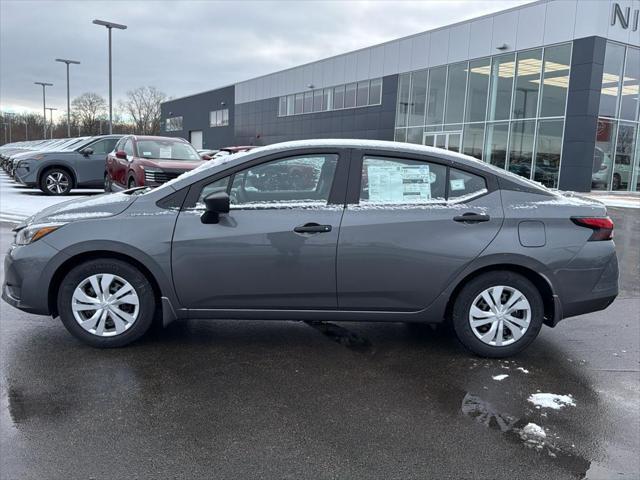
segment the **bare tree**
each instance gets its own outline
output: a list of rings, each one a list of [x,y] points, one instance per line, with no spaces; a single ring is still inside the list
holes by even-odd
[[[136,133],[146,135],[160,133],[161,114],[160,107],[161,103],[167,99],[167,95],[154,87],[150,86],[148,87],[140,87],[128,92],[126,100],[122,103],[121,107],[131,118],[135,125]]]
[[[99,120],[106,110],[106,101],[99,95],[92,92],[87,92],[74,99],[72,103],[74,116],[81,127],[83,134],[98,134],[100,129]]]

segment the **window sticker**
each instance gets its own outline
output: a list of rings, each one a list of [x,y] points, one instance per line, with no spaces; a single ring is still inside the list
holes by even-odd
[[[172,151],[171,147],[160,147],[159,152],[159,158],[171,158],[172,156],[171,151]]]
[[[384,203],[418,203],[431,200],[431,190],[432,176],[427,165],[407,166],[409,165],[371,165],[367,167],[367,171],[369,186],[369,202]]]
[[[465,190],[465,184],[464,179],[451,179],[450,182],[450,189],[453,191]]]
[[[143,156],[152,156],[152,152],[148,151],[144,151],[143,154]]]

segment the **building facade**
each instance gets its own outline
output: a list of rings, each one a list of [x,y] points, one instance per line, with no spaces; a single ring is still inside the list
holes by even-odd
[[[216,148],[231,145],[264,145],[283,141],[313,138],[353,138],[391,140],[435,146],[467,154],[554,188],[581,191],[595,189],[640,191],[640,1],[541,0],[519,7],[289,69],[206,92],[169,101],[161,105],[165,135],[187,138],[198,148]]]

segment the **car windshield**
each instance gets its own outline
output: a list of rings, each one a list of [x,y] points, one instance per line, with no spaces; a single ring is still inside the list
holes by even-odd
[[[166,160],[175,160],[196,161],[201,160],[200,156],[192,145],[185,142],[169,140],[151,139],[137,140],[138,157]]]

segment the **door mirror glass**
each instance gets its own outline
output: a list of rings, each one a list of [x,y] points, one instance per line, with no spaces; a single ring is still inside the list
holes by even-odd
[[[204,201],[206,209],[201,218],[202,223],[207,223],[214,224],[219,222],[219,215],[229,213],[230,209],[230,196],[225,192],[214,192],[205,197]]]
[[[207,161],[212,160],[210,159],[214,158],[208,155],[205,154],[201,155],[201,159]]]
[[[86,156],[90,155],[94,153],[94,150],[90,147],[86,147],[80,151],[80,153]]]
[[[126,160],[127,159],[127,155],[125,151],[121,150],[117,151],[116,151],[115,155],[117,158]]]

